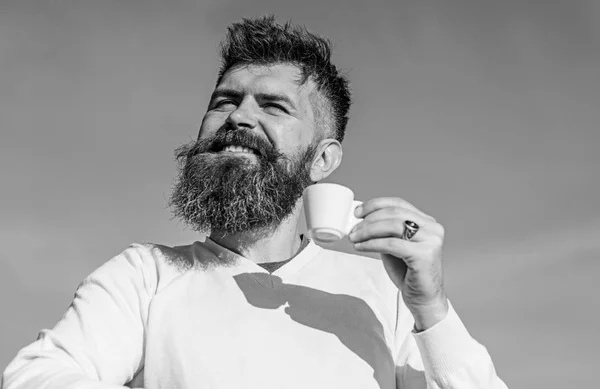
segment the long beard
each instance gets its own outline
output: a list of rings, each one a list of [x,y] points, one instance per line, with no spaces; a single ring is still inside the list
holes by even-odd
[[[276,151],[263,140],[252,134],[238,131],[234,133],[217,132],[214,137],[185,145],[177,149],[177,158],[180,163],[178,179],[169,202],[174,214],[195,230],[207,234],[213,231],[228,234],[258,231],[276,227],[292,214],[305,188],[312,183],[310,179],[310,166],[316,150],[316,144],[312,144],[304,151],[293,157],[288,157]],[[232,137],[236,144],[246,145],[257,149],[260,153],[257,163],[243,156],[227,155],[214,152],[215,146],[231,142]]]

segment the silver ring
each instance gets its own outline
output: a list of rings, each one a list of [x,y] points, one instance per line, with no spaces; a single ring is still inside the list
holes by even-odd
[[[417,232],[419,229],[419,225],[412,221],[406,220],[404,223],[404,230],[402,235],[402,239],[406,240],[410,240]]]

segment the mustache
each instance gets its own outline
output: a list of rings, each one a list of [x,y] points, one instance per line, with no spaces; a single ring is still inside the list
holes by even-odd
[[[176,159],[181,160],[192,158],[198,154],[209,153],[215,154],[219,152],[227,145],[237,145],[249,148],[254,150],[259,158],[268,162],[274,163],[281,159],[288,159],[286,155],[280,152],[274,147],[264,138],[248,130],[242,129],[232,129],[229,127],[221,127],[213,136],[203,139],[199,139],[194,143],[183,146],[176,150]]]

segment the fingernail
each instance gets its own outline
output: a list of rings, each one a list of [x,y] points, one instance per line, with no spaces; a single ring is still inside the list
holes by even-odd
[[[360,205],[356,207],[355,212],[355,216],[359,218],[362,213],[363,209],[362,205]]]

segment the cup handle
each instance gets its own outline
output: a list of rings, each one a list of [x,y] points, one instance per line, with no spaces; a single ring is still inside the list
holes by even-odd
[[[355,209],[363,203],[364,202],[360,201],[354,200],[349,214],[349,218],[347,226],[346,235],[359,223],[364,219],[360,218],[355,217],[354,213]]]

